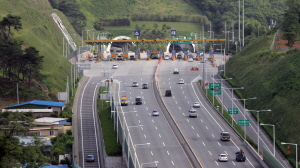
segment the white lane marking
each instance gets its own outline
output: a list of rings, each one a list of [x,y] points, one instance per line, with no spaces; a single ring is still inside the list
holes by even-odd
[[[148,107],[145,108],[148,110]]]
[[[202,118],[201,121],[202,122],[203,122]]]
[[[140,128],[143,130],[143,127]]]
[[[211,133],[212,137],[214,137],[213,133],[212,135]]]
[[[235,165],[234,161],[231,162]],[[252,163],[251,165],[253,166]]]
[[[192,127],[191,125],[192,129],[194,129],[193,125]]]
[[[221,145],[218,141],[218,145],[221,146]]]
[[[208,129],[207,125],[206,128]]]
[[[153,152],[151,150],[151,155],[153,155]]]
[[[165,82],[162,83],[165,84]]]
[[[145,139],[146,137],[146,135],[144,134]]]
[[[138,116],[137,112],[136,115],[137,116]]]
[[[143,103],[146,104],[146,102]]]
[[[182,91],[183,93],[184,95],[184,91]]]
[[[215,162],[218,166],[218,162],[216,161]]]
[[[171,84],[171,82],[168,83]]]
[[[182,114],[185,116],[185,113]]]
[[[161,135],[159,134],[160,139],[161,137]]]
[[[165,143],[163,141],[163,146],[165,146]]]
[[[189,122],[188,118],[187,121],[188,122]]]
[[[204,144],[206,143],[202,142],[204,146],[206,145]]]
[[[168,156],[169,154],[169,152],[167,151]]]
[[[229,154],[225,151],[224,151],[227,156]]]
[[[153,124],[154,122],[154,120],[152,119]]]
[[[186,103],[190,104],[189,101]]]
[[[180,106],[179,109],[181,110]]]
[[[130,89],[131,89],[131,88],[130,87]],[[130,93],[131,95],[131,92]]]
[[[186,95],[185,98],[186,100]]]
[[[182,90],[182,85],[181,88]]]
[[[155,125],[155,127],[157,131],[157,127]]]
[[[140,123],[140,120],[137,121]]]
[[[177,101],[174,102],[177,104]]]
[[[211,156],[213,154],[209,151],[207,151],[210,153]]]
[[[171,162],[173,165],[174,167],[174,162],[172,160]]]
[[[199,137],[200,137],[198,133],[197,135]]]

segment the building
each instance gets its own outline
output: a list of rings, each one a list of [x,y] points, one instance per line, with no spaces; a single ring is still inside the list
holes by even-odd
[[[15,112],[31,112],[33,113],[33,117],[38,118],[42,117],[46,117],[53,113],[58,114],[56,115],[60,116],[66,104],[66,103],[61,102],[45,101],[38,100],[34,100],[29,102],[28,102],[11,106],[7,107],[6,106],[3,110],[2,108],[2,112],[8,111]]]

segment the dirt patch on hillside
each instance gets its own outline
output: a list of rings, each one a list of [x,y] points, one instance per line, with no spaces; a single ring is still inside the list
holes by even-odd
[[[286,43],[289,41],[281,39],[276,41],[275,49],[278,51],[286,51],[292,48],[299,49],[300,49],[300,41],[296,41],[294,45],[292,46],[294,47],[288,48],[290,47],[286,46]]]

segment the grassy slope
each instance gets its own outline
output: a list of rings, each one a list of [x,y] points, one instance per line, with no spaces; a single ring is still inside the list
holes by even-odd
[[[40,51],[40,55],[44,56],[44,60],[42,73],[48,77],[42,83],[48,87],[52,93],[52,96],[58,92],[65,91],[66,81],[67,76],[70,72],[70,65],[69,61],[62,56],[62,48],[63,38],[62,34],[60,30],[50,15],[53,11],[58,14],[70,34],[75,34],[75,32],[65,17],[58,10],[53,10],[51,6],[47,0],[0,0],[0,16],[4,17],[9,13],[13,15],[21,16],[21,21],[24,28],[18,31],[12,31],[12,35],[14,39],[20,40],[24,42],[24,47],[34,46],[33,47]],[[77,45],[78,45],[80,41],[80,37],[78,36],[74,38]]]
[[[81,10],[87,17],[88,21],[87,25],[88,29],[93,29],[93,25],[100,17],[107,18],[121,18],[126,17],[130,14],[144,12],[142,13],[156,14],[169,15],[167,14],[176,15],[200,15],[201,11],[194,6],[190,4],[183,0],[164,1],[158,0],[145,1],[135,0],[113,0],[109,1],[105,0],[76,0],[81,6]],[[133,33],[136,24],[140,25],[145,24],[147,28],[152,28],[153,24],[157,23],[160,29],[164,23],[169,26],[173,29],[177,30],[177,36],[190,36],[190,32],[199,32],[201,24],[192,23],[188,23],[160,22],[144,22],[132,22],[131,26],[121,27],[105,27],[105,32],[109,31],[111,33],[115,36],[121,35],[125,35],[134,38]]]
[[[300,50],[293,50],[285,52],[270,51],[269,48],[273,38],[273,34],[268,36],[265,36],[247,46],[243,51],[233,57],[228,63],[226,67],[226,75],[233,78],[237,86],[242,86],[245,88],[242,92],[245,98],[256,97],[259,99],[255,100],[247,101],[247,108],[251,110],[258,110],[271,109],[273,112],[264,112],[260,114],[260,123],[275,124],[276,128],[276,141],[278,142],[282,141],[287,142],[300,143],[299,135],[300,131],[298,127],[299,123],[298,113],[300,105],[299,101],[300,97],[299,90],[300,92],[300,65],[299,67],[300,59]],[[254,113],[254,117],[258,114]],[[296,157],[292,155],[291,157]]]

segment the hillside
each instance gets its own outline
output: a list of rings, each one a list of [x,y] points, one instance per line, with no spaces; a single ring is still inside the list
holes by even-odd
[[[271,112],[260,113],[260,123],[273,124],[276,126],[276,141],[278,146],[285,151],[284,146],[280,145],[280,142],[290,142],[298,144],[300,143],[299,137],[300,131],[298,128],[299,120],[298,113],[300,106],[299,102],[300,96],[299,92],[300,90],[300,69],[299,65],[300,59],[300,50],[293,49],[288,51],[270,51],[269,49],[272,43],[274,31],[271,35],[266,35],[251,43],[241,52],[230,59],[226,66],[226,77],[232,77],[235,85],[234,87],[242,87],[246,88],[242,92],[244,98],[257,97],[257,100],[253,101],[247,101],[247,105],[246,108],[250,110],[263,110],[270,109],[273,111]],[[295,157],[295,151],[289,157],[291,161]],[[270,127],[269,134],[272,135],[272,131]],[[257,114],[254,111],[253,115],[255,118]]]
[[[49,95],[36,95],[33,97],[22,99],[20,99],[20,102],[29,101],[33,99],[48,99],[57,100],[57,92],[65,91],[67,76],[71,77],[70,76],[70,63],[66,58],[62,56],[63,45],[63,36],[59,28],[50,15],[54,12],[59,15],[65,27],[66,27],[70,34],[76,34],[72,27],[64,16],[61,12],[57,10],[53,10],[51,6],[47,0],[37,0],[39,1],[25,0],[20,1],[18,0],[1,0],[0,11],[0,18],[4,17],[8,14],[16,15],[21,17],[22,26],[23,28],[18,31],[12,30],[12,38],[19,41],[23,41],[23,48],[30,47],[34,47],[38,50],[40,55],[44,56],[44,60],[42,72],[41,72],[44,76],[44,80],[39,84],[44,86],[49,91]],[[79,36],[72,36],[78,46],[81,41]],[[15,91],[15,86],[11,86],[11,90]],[[22,92],[20,94],[22,97]]]

